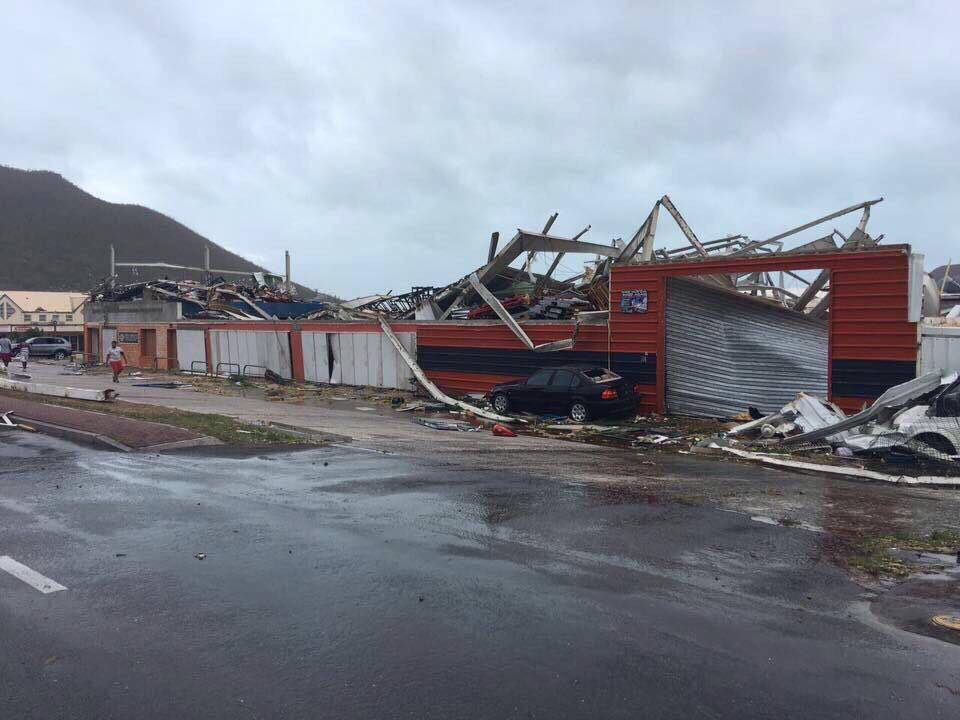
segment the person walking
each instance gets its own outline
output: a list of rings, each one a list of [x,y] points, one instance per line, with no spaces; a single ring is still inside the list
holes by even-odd
[[[20,345],[17,357],[21,363],[23,372],[26,372],[28,364],[29,354],[29,346],[26,342],[20,343]]]
[[[113,371],[113,383],[119,383],[119,377],[124,367],[126,359],[124,350],[118,346],[116,341],[112,341],[111,347],[106,354],[106,359]]]
[[[1,362],[5,371],[12,359],[12,349],[13,351],[12,343],[8,337],[5,334],[0,336],[0,364]]]

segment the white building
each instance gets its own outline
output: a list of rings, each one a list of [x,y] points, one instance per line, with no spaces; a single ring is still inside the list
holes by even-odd
[[[75,347],[82,341],[83,331],[83,313],[82,308],[87,299],[86,294],[81,292],[42,292],[7,290],[0,290],[0,332],[22,332],[33,330],[70,338]]]

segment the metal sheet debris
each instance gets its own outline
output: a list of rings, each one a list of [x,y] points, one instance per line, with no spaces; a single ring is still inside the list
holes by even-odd
[[[723,446],[720,450],[738,457],[785,469],[800,470],[845,477],[853,479],[871,480],[902,485],[925,485],[945,487],[960,487],[960,477],[940,476],[921,476],[895,475],[868,470],[860,468],[806,462]]]
[[[859,427],[879,417],[886,411],[893,409],[899,410],[912,401],[922,397],[941,386],[942,376],[941,371],[935,371],[888,389],[866,410],[826,426],[820,427],[798,435],[794,435],[784,439],[784,445],[807,443],[829,438],[847,430]]]
[[[403,346],[385,319],[381,317],[379,321],[382,329],[403,359],[413,372],[420,384],[437,400],[445,404],[457,407],[473,413],[478,416],[502,423],[526,422],[519,418],[512,418],[500,415],[484,409],[479,408],[462,401],[449,397],[438,389],[426,376],[424,372]]]

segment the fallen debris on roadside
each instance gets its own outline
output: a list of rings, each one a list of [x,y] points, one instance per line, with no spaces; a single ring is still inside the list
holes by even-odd
[[[415,422],[426,427],[437,430],[467,432],[478,432],[481,428],[465,422],[418,417]]]
[[[100,402],[112,402],[117,396],[117,392],[112,389],[97,390],[85,388],[73,388],[50,384],[29,382],[17,380],[0,379],[0,389],[12,390],[44,396],[79,399]]]
[[[934,371],[887,390],[869,407],[849,417],[837,406],[802,393],[779,411],[732,428],[724,437],[744,441],[749,445],[786,452],[822,447],[840,457],[871,456],[903,461],[929,461],[955,465],[960,447],[960,380],[957,375]]]

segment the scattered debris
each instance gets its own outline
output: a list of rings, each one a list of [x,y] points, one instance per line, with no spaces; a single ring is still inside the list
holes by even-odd
[[[181,303],[184,317],[190,319],[227,319],[244,320],[311,319],[328,315],[333,308],[328,302],[304,301],[275,284],[267,284],[274,277],[254,272],[247,284],[226,282],[221,276],[206,283],[188,280],[173,281],[166,278],[117,286],[115,277],[108,278],[89,292],[89,302],[128,302],[142,300],[155,300]]]
[[[492,427],[492,433],[497,436],[504,437],[517,437],[517,433],[503,425],[498,423]]]
[[[960,631],[960,616],[954,615],[938,615],[932,617],[932,622],[941,627],[956,631]]]
[[[193,556],[197,559],[202,561],[203,560],[207,557],[206,553],[202,552],[198,552]]]
[[[282,377],[274,371],[269,369],[266,369],[263,376],[266,381],[280,385],[289,385],[293,381]]]
[[[892,475],[860,468],[813,463],[794,460],[788,458],[753,452],[731,447],[723,447],[721,450],[749,460],[757,461],[763,464],[794,470],[809,471],[858,479],[875,480],[893,484],[914,485],[924,485],[950,487],[960,487],[960,477],[940,476],[924,476]]]
[[[468,432],[475,432],[480,430],[480,428],[469,423],[456,421],[452,421],[428,418],[418,417],[415,421],[424,426],[438,430]]]
[[[14,422],[9,418],[13,413],[12,411],[8,411],[0,415],[0,429],[18,429],[36,433],[36,430],[33,426],[19,422]]]
[[[836,457],[849,458],[865,455],[879,456],[890,462],[906,462],[922,460],[950,464],[956,463],[960,446],[960,381],[956,373],[946,375],[940,371],[935,371],[888,389],[869,407],[849,417],[837,406],[802,393],[778,412],[737,426],[729,430],[727,437],[745,441],[749,444],[785,451],[814,448],[822,442]]]

